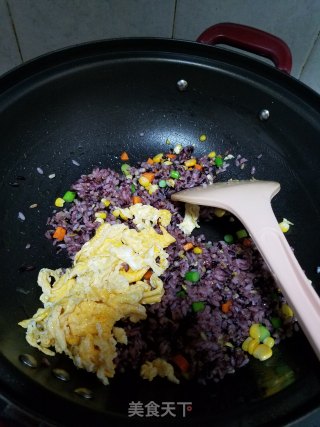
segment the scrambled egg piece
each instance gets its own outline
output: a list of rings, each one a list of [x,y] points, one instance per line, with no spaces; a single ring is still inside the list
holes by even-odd
[[[150,362],[148,361],[141,366],[140,374],[142,378],[151,381],[157,376],[163,377],[167,377],[169,381],[174,383],[179,384],[180,382],[174,374],[174,369],[172,365],[163,359],[158,358]]]
[[[168,266],[167,254],[164,249],[176,240],[160,225],[162,234],[158,234],[151,225],[154,221],[154,215],[148,223],[146,214],[144,218],[144,225],[140,231],[130,229],[124,224],[111,225],[107,223],[101,225],[92,239],[83,245],[82,249],[76,254],[73,266],[65,271],[61,269],[53,270],[43,268],[38,274],[38,283],[43,292],[40,298],[44,307],[37,310],[33,317],[18,324],[27,329],[26,336],[28,343],[48,355],[56,354],[49,347],[53,347],[56,352],[68,354],[78,368],[83,368],[90,372],[95,372],[104,384],[108,384],[108,379],[115,375],[115,365],[113,361],[117,355],[117,343],[127,344],[127,337],[124,329],[115,325],[120,319],[128,319],[134,323],[147,318],[145,305],[160,302],[164,292],[163,283],[159,277]],[[143,276],[150,269],[154,270],[149,281],[143,280]]]
[[[170,223],[171,219],[171,215],[170,211],[163,209],[157,209],[149,205],[143,205],[139,203],[126,208],[117,208],[115,209],[119,214],[120,217],[125,220],[129,219],[133,219],[133,222],[136,226],[139,231],[147,227],[151,227],[155,226],[159,222],[162,226],[167,227]]]
[[[178,225],[178,226],[186,235],[190,235],[194,229],[195,228],[200,228],[200,227],[197,221],[199,217],[200,206],[196,205],[185,203],[185,214],[183,222]]]

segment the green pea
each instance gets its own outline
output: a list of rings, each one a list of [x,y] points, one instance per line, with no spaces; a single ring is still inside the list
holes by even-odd
[[[179,179],[180,177],[180,173],[177,171],[174,170],[170,172],[170,177],[174,179]]]
[[[63,199],[63,200],[67,202],[71,202],[75,199],[76,195],[76,193],[72,191],[68,191],[64,194]]]
[[[246,230],[245,229],[241,229],[237,231],[236,234],[236,235],[239,240],[248,236],[248,234]]]
[[[229,244],[233,243],[234,239],[232,235],[230,234],[226,234],[224,237],[224,241]]]
[[[125,176],[129,175],[130,173],[130,165],[128,164],[122,164],[121,169],[121,170]]]
[[[217,156],[215,159],[215,164],[217,167],[221,167],[223,164],[223,160],[221,156]]]
[[[134,193],[136,190],[136,188],[134,184],[131,184],[130,187],[131,192]]]
[[[271,323],[274,328],[277,329],[281,327],[282,323],[281,319],[278,317],[271,317],[270,320]]]
[[[260,338],[260,342],[263,342],[266,338],[270,336],[270,332],[269,331],[265,326],[261,325],[259,325]]]
[[[167,185],[166,181],[164,180],[160,180],[158,184],[160,188],[165,188]]]
[[[182,289],[176,293],[176,297],[177,296],[181,298],[185,298],[187,296],[187,292],[183,289]]]
[[[184,275],[185,280],[195,283],[199,281],[200,279],[200,273],[198,271],[192,270],[193,271],[189,271]]]
[[[205,309],[206,303],[202,301],[197,301],[192,303],[192,308],[193,312],[201,312]]]

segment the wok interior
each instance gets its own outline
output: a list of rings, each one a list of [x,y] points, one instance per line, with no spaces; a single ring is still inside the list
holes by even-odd
[[[161,380],[147,383],[132,374],[120,375],[106,388],[91,375],[75,369],[66,357],[56,356],[49,367],[41,362],[43,355],[25,343],[24,332],[16,323],[32,315],[39,306],[40,290],[35,282],[41,267],[55,268],[71,265],[65,253],[57,254],[49,241],[44,236],[47,218],[52,212],[54,199],[63,193],[84,173],[89,173],[94,166],[120,169],[119,155],[124,150],[130,154],[130,164],[169,149],[166,139],[171,141],[171,147],[178,143],[195,145],[195,154],[199,156],[214,150],[220,153],[240,154],[250,160],[244,170],[231,166],[220,178],[224,180],[231,178],[248,179],[252,165],[256,168],[255,178],[280,181],[282,189],[272,202],[277,218],[286,217],[295,224],[287,237],[308,277],[318,286],[316,271],[320,233],[319,196],[319,173],[313,172],[320,150],[318,142],[319,126],[304,110],[304,105],[294,105],[290,95],[278,96],[278,85],[270,85],[231,64],[218,63],[208,66],[206,58],[173,60],[165,55],[126,57],[123,53],[115,58],[98,56],[70,64],[61,64],[27,79],[2,96],[1,103],[2,154],[0,164],[3,177],[1,191],[1,259],[0,342],[2,355],[17,381],[32,387],[35,393],[49,393],[56,405],[73,404],[82,413],[116,415],[127,419],[129,401],[192,401],[193,405],[192,420],[211,417],[220,426],[227,418],[230,423],[240,419],[253,425],[289,419],[312,407],[320,392],[320,367],[303,335],[299,333],[279,345],[271,359],[263,363],[252,360],[249,365],[224,379],[221,383],[202,386],[192,383],[180,387]],[[41,365],[35,369],[27,368],[20,363],[19,354],[33,354]],[[71,375],[71,380],[65,384],[52,376],[53,367],[65,368]],[[92,389],[95,396],[92,400],[81,399],[73,393],[74,388],[82,386]],[[200,231],[212,240],[220,236],[222,231],[204,223]],[[264,123],[257,116],[263,107],[271,111],[270,119]],[[186,92],[178,92],[176,82],[182,78],[189,82]],[[20,396],[26,406],[34,406],[28,393]],[[24,265],[35,266],[34,270],[21,273],[18,268]],[[202,132],[207,135],[207,142],[198,142]],[[17,219],[20,210],[27,218],[22,222]],[[35,203],[39,204],[37,210],[28,207]],[[44,170],[43,176],[37,172],[38,166]],[[50,173],[57,175],[54,179],[47,178]],[[79,162],[80,166],[73,165],[72,160]],[[18,181],[19,187],[10,186]],[[31,249],[24,249],[28,242]]]

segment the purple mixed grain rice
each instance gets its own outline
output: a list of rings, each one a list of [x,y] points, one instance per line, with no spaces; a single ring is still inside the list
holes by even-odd
[[[185,169],[184,162],[192,157],[193,147],[185,147],[170,164],[144,162],[130,169],[127,177],[110,169],[94,169],[91,174],[82,176],[72,187],[78,196],[67,208],[57,211],[48,221],[49,229],[46,234],[60,250],[65,249],[72,260],[77,251],[94,235],[95,230],[100,224],[96,222],[95,213],[104,211],[108,214],[106,221],[113,225],[122,221],[111,214],[114,207],[127,207],[131,205],[133,195],[140,196],[144,204],[149,204],[159,209],[169,209],[173,216],[168,230],[177,240],[167,249],[169,256],[169,267],[162,276],[165,293],[160,303],[146,306],[148,316],[146,320],[137,324],[122,321],[118,324],[125,328],[128,338],[128,345],[118,344],[117,369],[123,371],[131,367],[138,368],[146,361],[161,357],[169,361],[177,354],[182,354],[190,363],[189,377],[204,383],[209,380],[219,381],[227,374],[248,363],[250,356],[240,348],[247,336],[251,323],[262,323],[268,328],[277,343],[283,338],[292,334],[295,319],[283,319],[281,328],[274,329],[270,321],[271,317],[281,318],[281,306],[284,301],[259,253],[253,245],[247,247],[240,242],[228,244],[223,241],[213,242],[207,241],[204,235],[187,237],[177,226],[183,219],[183,208],[169,199],[173,192],[200,185],[207,185],[218,178],[228,165],[225,161],[221,168],[216,168],[214,160],[205,156],[196,161],[203,169]],[[180,178],[174,181],[174,187],[159,188],[152,196],[138,182],[140,175],[146,171],[155,173],[153,184],[158,184],[160,180],[170,180],[170,174],[172,170],[180,172]],[[196,269],[200,274],[200,281],[195,284],[184,280],[185,272]],[[58,226],[66,228],[67,232],[63,242],[59,242],[51,237]],[[183,246],[189,242],[203,250],[201,254],[183,251]],[[193,313],[192,302],[204,301],[205,307],[203,311]],[[230,310],[225,314],[220,307],[227,301],[232,301]],[[202,209],[201,215],[208,218],[212,217],[212,210]],[[234,160],[239,167],[248,160],[239,156]],[[101,199],[106,199],[112,203],[107,208]]]

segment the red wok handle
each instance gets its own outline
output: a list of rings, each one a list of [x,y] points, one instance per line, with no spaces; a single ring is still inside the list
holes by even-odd
[[[197,42],[213,45],[223,44],[235,47],[262,56],[266,57],[272,61],[278,69],[287,73],[290,74],[292,67],[292,57],[290,49],[284,41],[277,37],[261,30],[240,24],[230,23],[221,23],[212,26],[207,29],[197,38]]]

